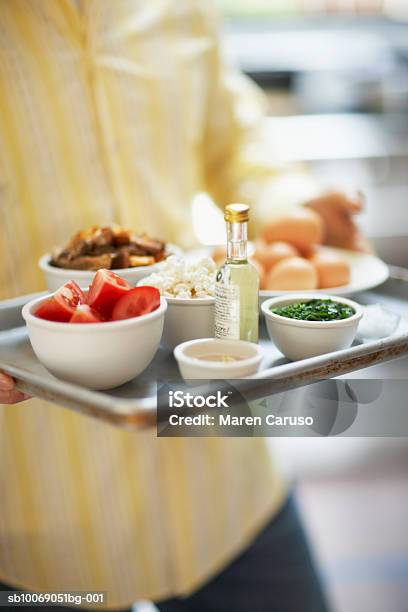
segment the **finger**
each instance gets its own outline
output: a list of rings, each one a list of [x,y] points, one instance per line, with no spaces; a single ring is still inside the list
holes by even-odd
[[[0,392],[9,392],[13,390],[15,385],[13,378],[2,372],[0,372]]]
[[[27,394],[19,391],[12,391],[8,392],[0,391],[0,404],[15,404],[28,399],[31,397]]]

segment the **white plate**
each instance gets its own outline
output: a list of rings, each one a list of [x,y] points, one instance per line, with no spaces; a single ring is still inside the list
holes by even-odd
[[[262,299],[299,292],[306,293],[322,293],[334,295],[345,296],[373,288],[381,284],[387,280],[389,276],[389,270],[387,265],[379,258],[374,255],[343,249],[325,246],[324,249],[330,251],[339,255],[349,263],[351,272],[351,280],[349,284],[331,288],[326,288],[319,290],[313,290],[307,291],[299,289],[293,291],[273,290],[260,290],[260,296]],[[187,258],[196,260],[202,257],[211,256],[213,247],[202,247],[184,254]],[[250,255],[253,250],[253,244],[248,242],[248,249]]]
[[[325,247],[325,250],[330,251],[337,254],[349,263],[351,272],[351,279],[349,284],[326,289],[305,291],[300,289],[295,292],[303,291],[301,293],[321,293],[341,296],[345,296],[370,289],[379,285],[386,281],[389,276],[389,270],[387,265],[379,258],[374,255],[331,247]],[[289,294],[295,291],[260,290],[260,298],[266,298]]]

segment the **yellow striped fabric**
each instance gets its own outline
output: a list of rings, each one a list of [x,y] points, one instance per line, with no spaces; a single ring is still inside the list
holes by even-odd
[[[0,299],[44,288],[36,260],[45,252],[64,241],[81,227],[115,221],[188,246],[193,242],[189,204],[195,192],[210,190],[220,201],[230,199],[239,187],[240,147],[250,122],[234,100],[234,88],[221,70],[215,21],[207,1],[133,0],[0,0]],[[126,606],[140,598],[157,599],[192,591],[224,565],[245,546],[280,504],[284,494],[261,439],[156,439],[154,433],[137,434],[119,430],[38,400],[0,409],[0,580],[13,585],[42,590],[107,590],[109,607]]]

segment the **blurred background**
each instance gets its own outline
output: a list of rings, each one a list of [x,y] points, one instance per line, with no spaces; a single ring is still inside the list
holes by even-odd
[[[224,23],[225,48],[229,59],[255,80],[267,94],[268,110],[264,131],[279,162],[307,162],[323,185],[363,190],[366,195],[366,209],[359,221],[365,233],[370,236],[378,253],[389,263],[408,267],[408,0],[218,0]],[[405,439],[287,439],[270,441],[284,471],[296,482],[296,493],[331,601],[334,612],[406,612],[408,608],[408,445]],[[408,360],[403,359],[362,371],[357,375],[374,378],[407,378]]]
[[[264,131],[279,162],[306,162],[323,185],[363,190],[366,196],[366,209],[359,221],[364,231],[372,240],[378,253],[389,263],[408,267],[408,0],[218,0],[223,19],[224,41],[228,59],[256,81],[267,94],[268,110]],[[288,477],[294,480],[296,494],[332,605],[333,612],[408,612],[408,445],[405,439],[303,439],[270,439],[271,448]],[[403,359],[360,371],[357,376],[375,378],[407,378],[408,360]],[[213,210],[210,235],[214,237],[216,220],[222,237],[224,230],[221,214]],[[147,604],[137,610],[148,612],[153,609]]]
[[[374,238],[379,253],[392,263],[408,265],[408,249],[403,238],[408,232],[408,0],[217,0],[223,18],[225,51],[229,62],[236,65],[253,79],[266,92],[268,101],[264,132],[276,162],[307,162],[322,186],[363,190],[367,198],[366,210],[359,220],[366,234]],[[220,216],[217,237],[223,239],[224,228]],[[214,217],[211,217],[210,235],[214,239]],[[197,225],[203,227],[202,218]],[[205,235],[199,237],[205,242]]]

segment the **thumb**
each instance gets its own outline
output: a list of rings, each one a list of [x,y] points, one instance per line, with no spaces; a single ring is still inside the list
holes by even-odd
[[[6,392],[13,390],[13,389],[15,385],[14,381],[11,377],[6,374],[2,372],[0,372],[0,390]]]

